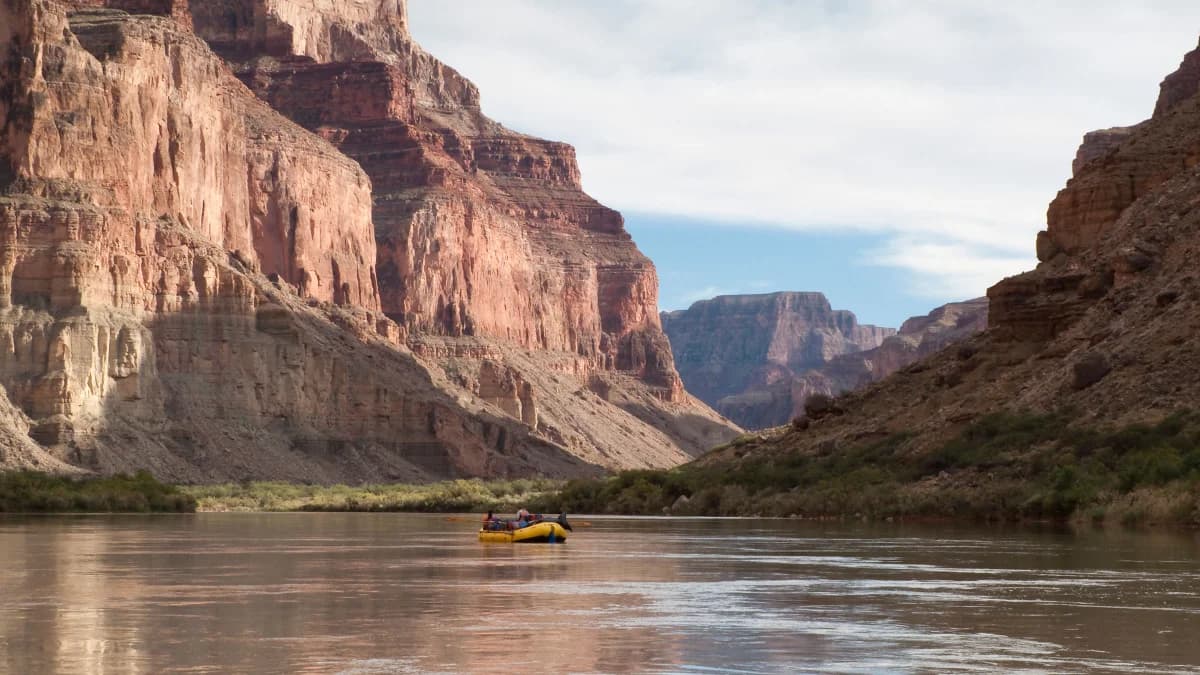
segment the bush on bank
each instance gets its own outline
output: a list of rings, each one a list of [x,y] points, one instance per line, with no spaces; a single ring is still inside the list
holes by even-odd
[[[89,477],[81,478],[58,476],[36,472],[21,471],[0,474],[0,512],[19,513],[87,513],[94,512],[117,513],[182,512],[196,511],[196,501],[176,488],[159,482],[147,472],[141,471],[133,476],[123,474],[109,477]]]
[[[452,513],[456,512],[513,511],[561,487],[563,482],[547,479],[519,479],[498,481],[458,480],[429,484],[403,484],[352,486],[341,485],[321,486],[274,482],[262,482],[184,487],[184,492],[196,499],[201,511],[384,511]]]
[[[608,478],[570,481],[558,492],[534,503],[535,509],[593,513],[761,516],[953,517],[985,520],[1082,519],[1136,524],[1147,522],[1200,525],[1200,414],[1183,410],[1156,424],[1101,430],[1072,425],[1073,414],[1066,411],[1050,414],[997,413],[977,420],[954,438],[929,452],[914,453],[905,434],[817,453],[787,452],[787,437],[768,448],[763,440],[741,443],[741,458],[723,462],[700,462],[665,471],[627,471]]]

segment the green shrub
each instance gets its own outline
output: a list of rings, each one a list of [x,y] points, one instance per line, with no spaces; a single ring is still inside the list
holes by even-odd
[[[141,471],[133,476],[119,475],[109,477],[77,478],[58,476],[35,472],[15,472],[0,474],[0,512],[193,512],[196,508],[196,501],[176,488],[160,483],[147,472]]]
[[[197,500],[200,509],[208,511],[361,511],[464,512],[494,510],[513,511],[522,506],[536,510],[551,511],[544,507],[546,495],[557,494],[563,482],[545,479],[520,479],[508,481],[455,480],[429,484],[403,484],[348,486],[344,485],[318,486],[265,482],[186,487],[183,491]]]
[[[576,512],[654,514],[666,507],[679,515],[862,515],[870,517],[913,516],[965,517],[992,520],[1088,518],[1104,520],[1115,512],[1107,507],[1115,495],[1134,492],[1134,500],[1150,500],[1139,487],[1179,485],[1189,499],[1177,498],[1169,505],[1124,505],[1118,515],[1124,522],[1143,523],[1149,509],[1155,517],[1179,521],[1199,518],[1200,468],[1200,414],[1182,410],[1157,424],[1110,429],[1073,425],[1074,412],[1065,410],[1049,414],[1002,412],[982,417],[942,444],[916,457],[908,450],[912,437],[906,433],[813,454],[768,447],[719,465],[687,465],[668,471],[626,471],[601,479],[572,481],[546,499]],[[680,495],[690,499],[674,507]]]

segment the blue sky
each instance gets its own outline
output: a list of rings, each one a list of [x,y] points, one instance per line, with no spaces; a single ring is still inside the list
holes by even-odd
[[[485,113],[515,130],[575,144],[588,193],[625,214],[635,241],[658,265],[663,308],[678,309],[703,292],[824,291],[836,307],[854,310],[863,320],[891,325],[948,301],[980,296],[995,280],[1033,267],[1034,234],[1044,227],[1045,207],[1066,181],[1076,147],[1084,131],[1139,122],[1151,113],[1160,81],[1198,41],[1200,2],[1091,0],[980,2],[947,0],[410,0],[411,32],[424,47],[480,86]]]
[[[665,310],[681,309],[698,300],[729,293],[761,293],[779,290],[821,290],[836,309],[852,308],[861,322],[896,327],[907,317],[930,310],[930,299],[891,291],[906,284],[905,275],[895,268],[867,264],[857,260],[858,252],[874,245],[873,237],[863,234],[800,231],[774,227],[733,227],[725,224],[639,213],[626,213],[627,227],[643,252],[655,260],[660,280],[660,307]]]

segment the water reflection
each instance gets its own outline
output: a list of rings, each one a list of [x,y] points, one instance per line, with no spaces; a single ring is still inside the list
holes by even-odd
[[[195,516],[42,518],[0,518],[0,670],[14,673],[309,672],[620,672],[643,671],[841,672],[989,670],[1152,672],[1195,670],[1200,661],[1200,548],[1194,535],[877,527],[746,520],[595,519],[565,546],[479,545],[472,520],[393,514],[204,514]]]

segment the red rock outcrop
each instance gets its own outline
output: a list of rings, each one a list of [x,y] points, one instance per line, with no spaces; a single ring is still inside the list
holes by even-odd
[[[1088,163],[1105,157],[1134,133],[1134,127],[1113,127],[1111,128],[1089,132],[1085,135],[1072,164],[1072,175],[1078,175]]]
[[[1159,249],[1152,232],[1107,252],[1105,264],[1086,267],[1079,264],[1078,255],[1097,248],[1138,201],[1156,193],[1178,177],[1190,173],[1200,161],[1200,132],[1194,123],[1198,52],[1191,52],[1177,71],[1165,79],[1154,117],[1135,126],[1088,134],[1077,156],[1090,158],[1076,166],[1076,174],[1049,205],[1046,231],[1038,234],[1037,253],[1042,264],[1036,272],[1007,279],[988,290],[991,301],[990,324],[1000,336],[1016,340],[1047,340],[1060,334],[1086,313],[1091,305],[1153,264]]]
[[[1174,72],[1166,77],[1160,85],[1160,95],[1156,103],[1153,117],[1157,118],[1165,115],[1178,105],[1194,97],[1200,90],[1200,46],[1185,56],[1179,68]]]
[[[167,22],[149,18],[138,20],[105,11],[75,13],[69,25],[58,6],[41,6],[41,24],[26,24],[29,32],[11,37],[9,43],[34,50],[43,45],[62,45],[56,52],[32,57],[12,55],[7,75],[12,89],[4,138],[8,166],[25,194],[42,198],[75,197],[99,209],[118,209],[129,214],[172,217],[263,273],[280,275],[308,297],[377,310],[378,295],[374,272],[375,247],[370,212],[370,181],[359,167],[330,146],[286,122],[247,92],[200,40]],[[89,283],[86,290],[119,308],[145,303],[119,274],[137,274],[137,270],[105,258],[87,271],[103,277],[103,285]],[[128,240],[92,247],[103,258],[136,249],[139,228],[113,228]],[[84,218],[66,236],[95,244],[105,226]],[[59,22],[72,38],[49,42],[46,25]],[[36,265],[24,250],[15,266]],[[154,224],[144,226],[144,238],[152,238]],[[330,182],[340,185],[338,191],[328,192]]]
[[[896,451],[919,462],[969,425],[997,412],[1022,415],[1056,413],[1084,429],[1117,428],[1136,423],[1156,423],[1181,410],[1193,410],[1200,395],[1200,281],[1195,268],[1200,239],[1200,93],[1172,86],[1156,116],[1134,127],[1127,139],[1100,157],[1084,164],[1055,199],[1048,213],[1048,231],[1039,237],[1038,248],[1055,245],[1035,269],[989,288],[989,329],[835,401],[840,412],[782,432],[752,452],[829,454],[902,433],[905,439]],[[714,456],[713,463],[742,461],[750,451],[743,448],[738,458],[731,452]],[[960,476],[956,479],[987,486],[989,475]],[[1189,56],[1180,72],[1194,66],[1195,55]],[[1168,83],[1186,81],[1186,77],[1170,77]]]
[[[740,425],[752,429],[786,423],[795,408],[790,390],[798,375],[823,366],[840,355],[876,348],[896,330],[860,324],[851,312],[833,309],[821,293],[784,292],[771,294],[723,296],[695,303],[688,309],[663,314],[663,324],[669,336],[680,371],[688,390]]]
[[[482,115],[475,86],[422,51],[408,35],[402,3],[386,3],[372,19],[321,14],[303,17],[283,9],[287,4],[246,1],[242,9],[291,36],[287,41],[229,29],[218,13],[196,14],[196,29],[232,59],[246,83],[273,107],[332,142],[364,167],[373,180],[383,311],[414,333],[502,338],[529,349],[577,353],[594,361],[598,370],[634,371],[670,401],[682,393],[657,316],[657,279],[652,264],[633,247],[620,215],[584,194],[573,147],[514,133]]]
[[[172,18],[185,28],[191,28],[192,23],[189,5],[189,0],[60,0],[70,9],[84,9],[88,8],[99,9],[107,8],[125,11],[132,14],[165,16]]]
[[[447,359],[417,356],[400,342],[418,338],[380,312],[382,291],[372,210],[380,211],[367,173],[330,142],[283,118],[242,84],[223,60],[189,30],[191,16],[202,27],[206,13],[246,6],[240,3],[8,0],[0,5],[0,372],[15,421],[0,441],[0,466],[50,466],[63,461],[104,472],[148,468],[168,480],[207,480],[260,477],[312,480],[383,480],[465,475],[582,474],[602,467],[668,465],[733,431],[677,390],[669,351],[654,352],[654,320],[639,315],[640,302],[654,306],[653,269],[639,274],[612,260],[639,259],[628,238],[594,239],[600,252],[576,258],[595,267],[594,285],[578,291],[590,315],[577,325],[601,325],[594,354],[582,349],[541,362],[495,345],[501,365],[472,360],[459,370],[447,369]],[[403,32],[403,3],[326,3],[279,2],[251,7],[253,34],[267,48],[337,56],[352,43],[375,49]],[[442,204],[474,206],[475,184],[456,183],[467,198],[416,201],[439,230],[420,243],[420,256],[462,256],[441,248],[454,242],[440,227],[475,236],[484,222],[440,222]],[[580,395],[606,365],[645,378],[621,383],[630,396],[599,402]],[[496,333],[503,320],[476,319],[471,292],[461,291],[439,307],[445,326],[478,324]],[[487,288],[489,301],[523,307],[524,298],[491,290],[509,278],[461,277],[462,267],[446,270],[448,288]],[[451,100],[474,89],[445,77],[442,87],[403,85],[416,101]],[[360,120],[388,120],[405,114],[388,94],[359,110]],[[667,422],[652,430],[638,418],[682,419],[686,412],[706,422],[690,436]],[[394,59],[433,71],[432,58],[412,52]],[[519,344],[543,344],[531,336],[498,335]],[[436,143],[437,133],[412,127],[422,142]],[[541,367],[571,374],[577,384],[538,371]],[[100,4],[147,13],[141,16],[91,6]]]
[[[792,383],[790,395],[793,407],[790,413],[793,418],[803,413],[805,400],[814,394],[837,395],[857,389],[886,377],[929,356],[985,330],[987,326],[988,302],[985,297],[963,302],[947,304],[937,308],[925,316],[913,317],[905,321],[897,333],[884,339],[878,347],[835,357],[822,366],[798,376]]]

